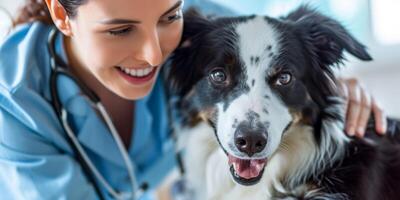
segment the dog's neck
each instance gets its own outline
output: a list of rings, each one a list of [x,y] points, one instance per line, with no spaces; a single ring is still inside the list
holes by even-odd
[[[284,194],[301,193],[314,192],[315,185],[307,183],[308,180],[318,177],[327,167],[331,167],[334,163],[338,162],[343,157],[344,151],[343,147],[349,140],[343,132],[343,125],[342,121],[329,119],[330,120],[322,120],[322,126],[320,132],[320,137],[319,141],[316,140],[313,127],[301,124],[293,124],[284,135],[281,143],[278,149],[271,159],[266,167],[264,176],[261,184],[267,184],[274,197],[278,193]],[[302,196],[304,195],[296,194]]]

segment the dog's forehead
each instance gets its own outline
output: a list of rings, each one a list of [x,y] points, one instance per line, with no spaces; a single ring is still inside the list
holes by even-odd
[[[266,61],[271,60],[274,55],[279,51],[279,42],[280,38],[279,34],[272,23],[265,17],[257,16],[253,18],[239,23],[235,27],[235,31],[238,37],[238,41],[239,53],[241,58],[248,67],[252,65],[257,65],[261,60]]]

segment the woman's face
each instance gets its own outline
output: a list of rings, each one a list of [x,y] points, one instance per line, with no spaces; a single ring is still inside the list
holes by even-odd
[[[132,100],[141,98],[149,94],[156,80],[162,64],[176,47],[180,41],[183,27],[182,14],[181,10],[183,5],[181,0],[89,0],[86,4],[79,6],[77,11],[77,15],[70,20],[72,34],[71,39],[72,43],[73,55],[87,74],[95,77],[101,84],[114,93],[123,98]]]

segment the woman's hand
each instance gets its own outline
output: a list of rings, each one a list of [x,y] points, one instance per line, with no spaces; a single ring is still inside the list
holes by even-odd
[[[374,116],[375,120],[375,129],[377,133],[383,135],[386,131],[387,126],[386,117],[385,113],[375,100],[360,84],[358,80],[353,78],[347,79],[339,79],[340,84],[343,94],[347,101],[347,105],[345,129],[346,133],[351,136],[363,137],[366,129],[368,120],[372,112]]]

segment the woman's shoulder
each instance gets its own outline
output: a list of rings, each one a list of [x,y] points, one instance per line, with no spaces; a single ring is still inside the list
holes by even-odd
[[[43,86],[40,84],[45,73],[49,73],[49,69],[46,69],[46,66],[49,66],[49,57],[47,49],[47,37],[52,27],[39,22],[33,22],[35,23],[24,24],[16,27],[0,45],[0,86],[1,88],[0,93],[7,92],[12,93],[20,87],[27,84],[32,89],[39,89]]]
[[[0,46],[0,118],[8,113],[30,128],[38,126],[33,122],[39,117],[36,115],[50,115],[52,111],[50,107],[47,106],[50,95],[48,84],[50,75],[50,64],[47,47],[47,36],[52,27],[36,21],[35,23],[26,24],[16,27],[13,31],[4,41]]]
[[[63,145],[63,148],[68,148],[67,144],[64,140],[62,134],[58,134],[60,130],[58,119],[50,103],[50,89],[49,85],[50,73],[50,61],[47,46],[47,39],[52,27],[38,22],[17,27],[0,46],[0,121],[7,125],[0,130],[0,137],[4,138],[7,137],[10,142],[16,141],[17,136],[22,139],[15,143],[17,145],[26,141],[31,142],[36,139],[53,143],[57,143],[57,145]]]

